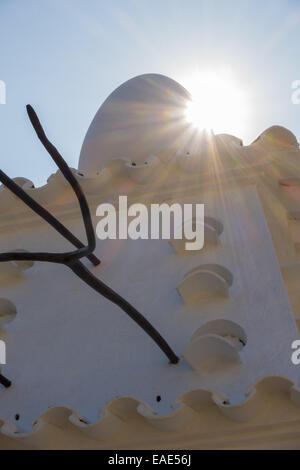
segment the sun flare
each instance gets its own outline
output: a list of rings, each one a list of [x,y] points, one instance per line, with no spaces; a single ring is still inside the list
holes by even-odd
[[[188,104],[186,108],[186,120],[198,129],[204,129],[211,130],[216,133],[229,133],[237,135],[243,134],[243,130],[246,126],[246,121],[249,110],[245,92],[243,91],[230,72],[212,72],[196,75],[192,78],[185,81],[186,87],[190,93],[192,99]]]

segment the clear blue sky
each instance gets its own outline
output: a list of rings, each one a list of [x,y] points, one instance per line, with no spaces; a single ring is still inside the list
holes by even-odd
[[[234,74],[249,94],[254,112],[247,133],[238,136],[247,144],[267,127],[276,123],[288,127],[300,139],[300,105],[291,104],[291,83],[300,78],[300,0],[72,0],[0,0],[0,80],[5,81],[7,89],[7,103],[0,106],[1,168],[11,176],[25,176],[38,185],[42,185],[56,168],[37,140],[26,117],[25,106],[28,102],[35,107],[48,134],[71,166],[76,167],[83,138],[95,113],[105,98],[120,84],[133,76],[150,72],[161,73],[181,82],[196,69],[223,65],[230,66]]]

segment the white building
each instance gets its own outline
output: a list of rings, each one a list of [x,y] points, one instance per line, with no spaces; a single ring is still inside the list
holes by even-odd
[[[262,133],[254,143],[245,147],[238,138],[228,135],[204,136],[188,128],[181,113],[189,94],[182,87],[168,78],[157,75],[146,75],[128,81],[112,94],[99,110],[87,134],[75,175],[84,190],[96,226],[96,207],[103,202],[117,203],[119,195],[128,195],[128,203],[205,203],[205,245],[203,250],[186,252],[182,243],[164,240],[98,240],[95,254],[102,260],[99,266],[83,261],[94,274],[130,301],[160,332],[180,358],[179,364],[170,364],[160,349],[122,310],[95,292],[64,266],[50,263],[9,262],[0,264],[0,338],[6,345],[6,364],[1,366],[1,373],[12,381],[11,388],[0,387],[0,449],[117,449],[300,448],[300,367],[292,363],[292,343],[299,338],[297,323],[300,277],[299,247],[300,243],[300,152],[295,136],[284,128],[275,126]],[[68,251],[71,245],[2,186],[0,190],[0,228],[1,252],[23,249],[30,251]],[[40,189],[24,178],[14,180],[31,196],[50,211],[84,242],[85,236],[82,218],[72,190],[59,171]]]

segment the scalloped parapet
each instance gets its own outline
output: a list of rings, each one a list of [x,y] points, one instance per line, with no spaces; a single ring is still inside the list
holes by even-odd
[[[162,431],[169,432],[174,432],[187,427],[192,419],[194,419],[195,415],[195,411],[190,408],[182,404],[176,407],[176,409],[170,413],[166,415],[159,415],[152,410],[149,406],[143,403],[140,403],[137,409],[138,413],[142,415],[147,421],[152,426]]]
[[[99,165],[78,169],[72,169],[73,174],[80,182],[87,196],[92,196],[104,197],[110,195],[114,183],[119,184],[126,181],[132,185],[151,185],[155,186],[162,182],[174,185],[188,183],[183,179],[188,177],[189,187],[197,186],[214,182],[219,186],[220,178],[227,180],[233,179],[236,183],[238,177],[242,181],[250,179],[263,170],[267,170],[269,165],[280,166],[280,178],[293,178],[297,177],[295,162],[299,162],[300,150],[296,144],[282,145],[277,137],[273,139],[261,137],[248,146],[243,146],[240,140],[235,137],[222,134],[210,135],[211,144],[203,146],[201,134],[196,150],[180,151],[175,147],[169,146],[162,150],[149,152],[136,159],[134,153],[125,151],[118,157],[114,156],[104,160]],[[45,185],[36,188],[32,182],[25,178],[13,178],[16,182],[38,202],[43,205],[56,205],[60,208],[66,194],[69,190],[68,184],[59,171],[54,174],[50,175]],[[32,217],[31,211],[5,187],[0,185],[0,214],[4,219],[12,212],[20,214],[27,213]],[[270,176],[278,179],[276,171],[269,171]],[[290,132],[283,128],[282,134]],[[290,142],[297,140],[291,137]],[[281,163],[289,161],[289,165]]]
[[[131,397],[119,397],[111,401],[100,411],[98,419],[92,423],[75,410],[61,406],[50,407],[34,421],[32,429],[28,432],[20,431],[15,425],[4,419],[0,419],[0,448],[13,449],[71,449],[154,448],[174,448],[176,441],[187,448],[228,448],[244,446],[257,447],[257,436],[253,431],[253,426],[259,431],[261,440],[272,431],[272,440],[280,447],[283,435],[293,443],[299,434],[300,402],[300,390],[293,380],[283,376],[263,376],[247,389],[241,401],[232,401],[227,395],[208,389],[191,389],[182,394],[172,405],[173,411],[163,415],[158,414],[144,402]],[[282,406],[285,410],[285,417],[283,422],[282,415]],[[292,420],[289,426],[286,420],[286,415]],[[267,431],[265,423],[266,418],[268,422]],[[267,447],[268,440],[262,444]],[[279,431],[279,441],[276,437]]]

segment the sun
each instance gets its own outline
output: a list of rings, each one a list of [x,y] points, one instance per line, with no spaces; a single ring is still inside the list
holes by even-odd
[[[206,129],[218,133],[230,133],[238,136],[242,134],[245,128],[249,110],[246,94],[228,70],[226,71],[211,71],[196,75],[184,81],[187,89],[191,93],[191,98],[186,107],[185,115],[187,122],[199,129]]]

